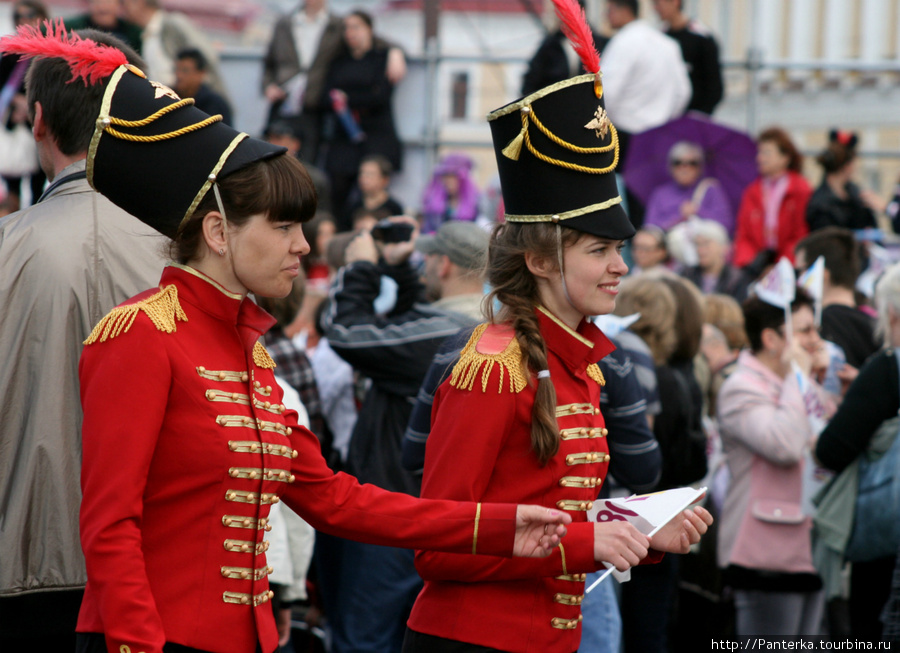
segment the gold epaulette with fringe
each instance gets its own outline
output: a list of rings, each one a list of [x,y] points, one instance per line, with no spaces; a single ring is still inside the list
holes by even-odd
[[[605,379],[597,363],[589,365],[586,369],[586,373],[588,377],[596,382],[601,386],[605,386]]]
[[[254,346],[252,354],[254,362],[258,367],[266,369],[276,369],[276,364],[264,346],[258,341],[257,341]]]
[[[97,342],[103,342],[110,338],[114,338],[129,330],[139,312],[144,312],[158,330],[168,333],[176,332],[176,321],[187,321],[187,317],[179,303],[176,285],[170,285],[147,298],[131,304],[119,306],[111,310],[94,328],[83,344],[88,345]]]
[[[482,391],[486,392],[489,379],[495,365],[499,365],[500,373],[498,393],[503,392],[504,386],[504,375],[509,377],[509,390],[515,393],[521,392],[528,382],[524,370],[521,351],[517,339],[513,336],[503,350],[495,354],[485,354],[478,351],[477,346],[485,331],[491,325],[483,324],[476,327],[468,342],[461,352],[459,360],[453,369],[450,379],[451,386],[463,390],[472,390],[480,369]]]

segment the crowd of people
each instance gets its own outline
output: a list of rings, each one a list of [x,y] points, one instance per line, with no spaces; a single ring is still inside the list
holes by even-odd
[[[815,190],[802,174],[802,156],[785,129],[768,127],[755,138],[755,177],[733,197],[702,142],[679,139],[664,153],[667,178],[642,199],[616,172],[640,154],[637,137],[693,110],[711,114],[723,95],[716,40],[674,0],[654,0],[665,33],[641,18],[634,0],[607,0],[613,38],[593,37],[603,53],[603,78],[583,74],[562,31],[547,36],[523,78],[523,97],[489,114],[501,196],[479,190],[473,160],[462,152],[444,152],[415,206],[403,206],[390,191],[403,162],[390,100],[407,69],[402,49],[376,35],[371,15],[358,10],[336,17],[323,0],[311,0],[277,22],[265,59],[263,92],[271,107],[260,139],[233,130],[215,52],[185,19],[146,0],[89,0],[86,14],[56,25],[39,0],[16,0],[15,24],[32,28],[0,43],[0,109],[7,131],[26,124],[40,167],[5,179],[14,202],[0,222],[0,347],[3,358],[0,441],[0,649],[170,653],[299,650],[303,631],[323,631],[323,651],[373,653],[463,651],[630,653],[700,650],[712,639],[750,636],[891,639],[900,631],[900,541],[888,552],[857,554],[856,479],[887,431],[889,449],[900,402],[900,267],[871,234],[900,212],[854,179],[858,136],[835,128],[818,158],[823,180]],[[598,498],[706,486],[705,503],[674,518],[652,537],[625,521],[594,521],[590,511]],[[560,135],[563,162],[542,153],[544,130]],[[609,566],[631,577],[585,591]],[[34,204],[19,207],[22,180],[30,177]]]

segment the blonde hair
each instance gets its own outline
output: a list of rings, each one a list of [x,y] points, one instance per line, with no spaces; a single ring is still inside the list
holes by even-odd
[[[648,346],[657,365],[665,364],[677,346],[677,337],[675,331],[676,300],[673,291],[658,278],[645,275],[623,279],[614,314],[624,316],[641,313],[639,320],[630,326],[630,330],[643,339]]]
[[[728,347],[733,350],[739,350],[747,347],[749,343],[744,326],[744,316],[740,304],[731,296],[719,293],[706,295],[704,303],[704,321],[718,329],[725,337]]]
[[[900,318],[900,262],[888,268],[877,282],[874,295],[875,304],[878,314],[875,334],[882,338],[885,347],[892,347],[890,318],[892,313],[896,318]]]

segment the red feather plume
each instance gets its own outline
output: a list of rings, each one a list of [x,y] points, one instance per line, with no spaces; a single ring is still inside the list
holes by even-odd
[[[555,7],[556,13],[561,22],[561,28],[564,34],[570,41],[575,51],[579,56],[586,71],[595,74],[600,71],[600,56],[595,45],[592,32],[587,22],[584,11],[576,0],[553,0]]]
[[[87,84],[94,84],[110,76],[118,67],[127,63],[127,58],[121,51],[113,47],[96,43],[92,40],[83,38],[73,32],[68,34],[61,18],[54,21],[44,21],[45,35],[39,27],[25,25],[19,28],[17,34],[0,39],[0,52],[18,54],[24,58],[39,57],[60,58],[66,61],[72,70],[73,76],[70,82],[80,78]]]

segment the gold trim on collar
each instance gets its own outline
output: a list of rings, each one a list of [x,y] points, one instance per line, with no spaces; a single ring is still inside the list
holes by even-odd
[[[212,185],[228,158],[236,148],[244,139],[249,138],[249,134],[241,132],[237,135],[221,155],[216,164],[210,172],[206,180],[189,207],[178,227],[178,233],[182,229]]]
[[[504,219],[511,222],[551,222],[556,220],[561,221],[582,216],[591,213],[607,209],[622,202],[620,195],[603,202],[572,210],[556,214],[543,214],[527,215],[505,214]]]
[[[96,189],[93,182],[93,166],[100,139],[108,122],[111,108],[112,99],[116,88],[123,75],[128,71],[128,67],[122,65],[115,70],[112,75],[103,96],[100,112],[95,122],[95,127],[88,150],[88,154],[86,166],[86,171],[87,179],[92,188]]]
[[[488,114],[487,118],[488,122],[495,120],[510,113],[521,110],[522,107],[529,106],[534,102],[561,89],[587,82],[593,84],[595,80],[595,74],[586,74],[561,81],[541,89],[527,96],[516,102],[496,110]]]
[[[563,329],[570,335],[592,349],[594,348],[594,343],[584,337],[572,329],[547,309],[542,306],[537,306],[538,310],[544,314]]]
[[[195,276],[205,281],[227,296],[233,299],[240,300],[244,299],[244,295],[229,291],[216,281],[198,270],[189,266],[173,262],[168,264],[168,266],[175,267]]]

